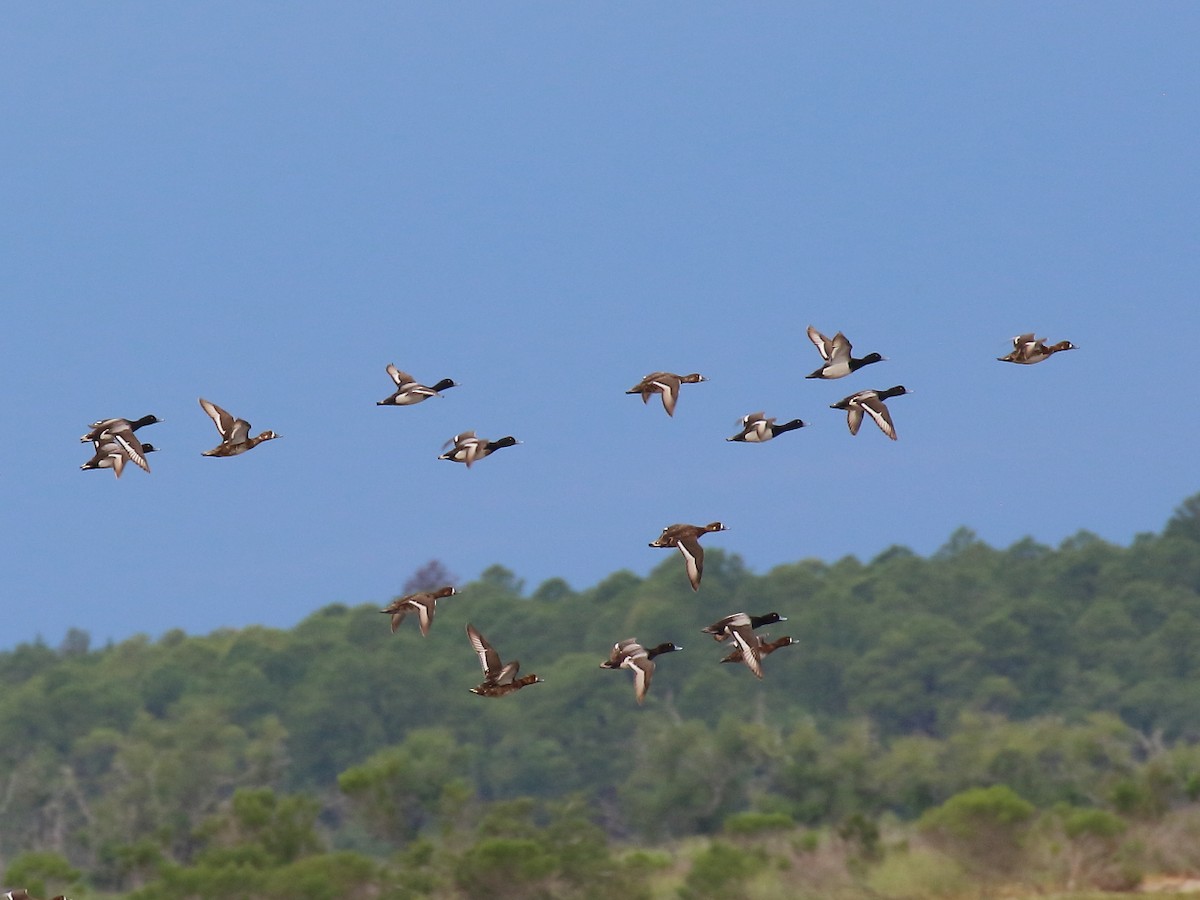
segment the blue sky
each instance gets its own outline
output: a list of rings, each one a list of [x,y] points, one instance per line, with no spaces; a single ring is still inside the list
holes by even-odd
[[[622,567],[644,575],[665,557],[646,546],[667,523],[724,520],[732,530],[706,538],[760,572],[803,558],[871,557],[894,543],[931,554],[962,524],[996,547],[1030,536],[1052,545],[1084,528],[1118,543],[1159,527],[1199,485],[1194,458],[1200,427],[1181,404],[1200,324],[1197,163],[1200,7],[1188,3],[820,4],[388,4],[35,4],[7,10],[0,46],[4,407],[14,435],[0,489],[5,646],[82,627],[96,640],[259,623],[286,627],[326,603],[386,602],[425,561],[436,557],[466,581],[499,562],[534,586],[554,576],[583,589]],[[151,473],[79,472],[89,453],[76,439],[97,418],[153,413],[165,421],[143,432],[158,448]],[[916,393],[890,402],[901,440],[892,444],[868,424],[855,439],[829,404],[856,390],[903,383]],[[283,437],[234,460],[201,458],[218,440],[196,397],[204,396]],[[803,380],[819,361],[803,332],[809,323],[889,359],[834,383]],[[703,372],[711,381],[684,388],[675,419],[623,393],[647,371]],[[444,440],[464,429],[525,442],[467,469],[435,459]],[[449,376],[462,385],[415,408],[376,408],[389,391],[388,361],[430,383]],[[761,447],[726,443],[739,416],[756,410],[813,424]],[[1082,348],[1031,368],[998,364],[1012,335],[1029,330]]]

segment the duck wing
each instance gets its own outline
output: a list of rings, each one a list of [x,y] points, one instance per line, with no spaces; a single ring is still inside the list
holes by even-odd
[[[732,637],[736,646],[741,652],[741,659],[757,678],[762,679],[762,673],[758,642],[749,623],[745,625],[733,626],[727,629],[727,634]]]
[[[211,418],[223,441],[228,443],[239,442],[245,439],[249,431],[249,423],[235,417],[225,410],[214,403],[198,397],[200,405],[207,415]]]
[[[896,431],[889,412],[884,402],[876,396],[869,396],[859,401],[856,406],[861,410],[865,410],[887,437],[893,440],[897,440]],[[856,430],[852,426],[852,432]]]
[[[622,663],[622,666],[630,669],[634,675],[635,698],[639,705],[643,704],[655,667],[655,663],[649,659],[644,650],[641,654],[628,655]]]
[[[391,632],[394,634],[404,619],[408,611],[402,604],[399,608],[390,611]],[[384,610],[384,612],[389,612],[389,610]]]
[[[852,345],[840,330],[834,337],[830,343],[828,362],[832,365],[840,363],[848,363],[851,357]]]
[[[653,387],[661,393],[663,405],[669,416],[673,417],[681,382],[678,376],[667,373],[660,373],[652,382]]]
[[[436,601],[430,597],[423,597],[410,599],[407,605],[412,609],[416,611],[419,617],[419,624],[421,632],[423,636],[428,636],[434,615]]]
[[[468,637],[478,657],[486,682],[495,683],[502,672],[501,660],[497,652],[474,626],[468,623],[466,629]]]
[[[703,570],[704,551],[697,538],[693,536],[686,536],[678,540],[675,544],[683,555],[690,585],[694,591],[698,591]]]
[[[816,348],[824,361],[829,362],[833,348],[833,342],[827,337],[810,325],[806,331],[807,335]]]
[[[389,363],[385,369],[397,387],[402,387],[406,384],[416,381],[411,375],[396,368],[394,364]]]
[[[896,427],[892,423],[892,415],[879,397],[866,397],[858,402],[859,409],[865,409],[883,433],[894,440],[896,439]]]
[[[501,668],[494,682],[499,685],[505,685],[513,683],[519,671],[520,665],[519,660],[513,660]]]
[[[109,438],[118,450],[118,455],[132,461],[146,472],[150,471],[142,445],[128,423],[124,426],[107,432]],[[117,463],[114,459],[114,469],[118,468]],[[110,457],[114,454],[110,451]]]

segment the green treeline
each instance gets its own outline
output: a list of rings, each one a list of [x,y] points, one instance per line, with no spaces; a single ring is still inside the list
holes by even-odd
[[[804,560],[755,576],[733,555],[709,548],[702,591],[692,593],[675,553],[643,580],[624,570],[579,593],[557,578],[527,594],[514,574],[497,565],[441,603],[428,639],[408,620],[394,636],[376,604],[322,608],[289,631],[253,627],[192,638],[178,631],[90,650],[86,634],[71,630],[59,648],[29,643],[0,655],[0,856],[7,878],[146,900],[211,896],[222,883],[229,897],[322,896],[347,896],[347,885],[371,885],[368,896],[637,896],[670,861],[664,851],[624,852],[622,846],[721,835],[678,876],[680,896],[698,896],[738,866],[719,857],[759,831],[790,834],[787,854],[819,853],[827,840],[843,848],[843,873],[885,866],[887,828],[908,826],[941,852],[969,859],[969,840],[947,823],[989,789],[982,802],[1005,828],[1050,829],[1073,847],[1072,827],[1094,846],[1195,805],[1200,789],[1200,494],[1184,503],[1162,531],[1121,548],[1082,532],[1054,550],[1028,539],[998,551],[961,529],[930,559],[896,546],[869,562]],[[724,651],[699,629],[737,610],[781,613],[789,620],[762,631],[799,641],[765,659],[762,683],[741,666],[717,664]],[[463,630],[468,620],[545,682],[498,701],[471,695],[480,672]],[[635,705],[630,674],[598,669],[614,641],[633,635],[646,644],[674,641],[686,650],[661,658],[645,708]]]

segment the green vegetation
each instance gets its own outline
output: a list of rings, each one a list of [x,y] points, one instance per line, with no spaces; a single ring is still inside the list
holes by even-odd
[[[644,579],[622,571],[579,593],[557,578],[526,595],[520,578],[498,565],[442,603],[428,639],[409,627],[392,636],[378,606],[328,605],[288,632],[255,627],[191,638],[178,631],[95,649],[74,629],[57,649],[35,642],[0,655],[0,857],[7,883],[73,895],[165,900],[205,897],[589,897],[956,896],[999,883],[1046,890],[1130,887],[1148,873],[1200,870],[1200,520],[1199,495],[1185,502],[1163,531],[1120,548],[1083,533],[1052,549],[1027,540],[997,551],[961,529],[930,559],[895,547],[870,562],[804,560],[757,576],[716,547],[707,552],[704,590],[693,595],[672,558]],[[703,625],[737,609],[781,612],[799,646],[770,657],[761,683],[739,666],[718,666],[721,650],[698,634]],[[546,682],[507,700],[487,701],[467,693],[479,674],[462,629],[469,620]],[[614,640],[630,636],[688,647],[663,660],[644,708],[637,708],[626,674],[597,671]]]

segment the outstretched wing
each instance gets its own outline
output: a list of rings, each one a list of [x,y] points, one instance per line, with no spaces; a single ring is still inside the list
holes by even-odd
[[[759,652],[758,641],[749,624],[743,626],[731,627],[728,631],[742,655],[742,660],[759,680],[763,677]]]
[[[890,413],[885,404],[876,397],[868,397],[857,404],[858,408],[865,410],[873,419],[886,436],[893,440],[897,439],[896,431],[891,418]]]
[[[229,442],[237,439],[235,435],[240,421],[225,410],[213,403],[203,398],[198,398],[200,405],[207,415],[211,418],[223,441]],[[244,439],[249,430],[249,423],[243,423],[245,427],[240,438]]]
[[[413,382],[415,380],[411,375],[396,368],[394,364],[389,363],[385,369],[397,387],[401,387],[405,384]]]
[[[810,324],[805,332],[820,354],[823,360],[829,361],[832,351],[832,341],[814,328]]]
[[[499,655],[473,625],[468,623],[466,629],[470,642],[478,657],[485,679],[489,681],[495,681],[501,673],[501,661]]]
[[[688,578],[693,590],[698,591],[703,569],[703,563],[704,551],[696,537],[684,537],[678,541],[676,545],[684,557]]]

